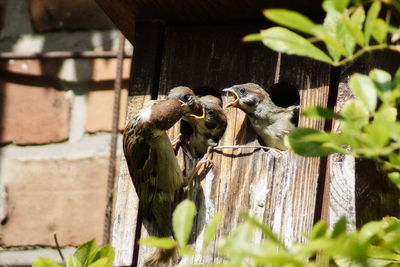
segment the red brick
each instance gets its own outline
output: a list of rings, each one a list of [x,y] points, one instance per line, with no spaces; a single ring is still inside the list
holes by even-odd
[[[70,102],[65,96],[64,92],[60,90],[56,76],[62,61],[45,61],[41,62],[34,60],[21,60],[19,61],[11,61],[0,65],[0,73],[2,77],[0,84],[0,143],[6,143],[13,142],[17,144],[41,144],[62,141],[68,139],[70,111]]]
[[[110,20],[93,0],[73,0],[65,1],[57,0],[59,1],[49,0],[30,0],[30,8],[32,21],[35,29],[40,32],[60,29],[60,30],[83,29],[109,29],[114,27]]]
[[[98,243],[102,243],[106,197],[108,158],[101,158],[89,158],[70,160],[37,160],[31,161],[5,160],[3,176],[8,193],[8,205],[10,210],[6,224],[2,226],[2,246],[16,246],[37,245],[54,246],[53,233],[56,232],[61,246],[70,245],[75,246],[95,237]]]
[[[87,99],[87,114],[86,131],[91,133],[101,131],[111,131],[112,127],[112,123],[114,99],[114,82],[116,75],[117,59],[94,59],[92,67],[92,76]],[[125,59],[123,67],[123,88],[121,92],[119,128],[121,131],[124,127],[125,123],[128,94],[127,88],[129,77],[131,59]]]

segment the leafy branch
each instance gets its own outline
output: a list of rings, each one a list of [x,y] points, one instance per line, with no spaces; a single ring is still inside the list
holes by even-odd
[[[376,50],[388,49],[400,52],[400,45],[395,43],[400,39],[400,29],[390,25],[391,12],[389,8],[384,18],[379,17],[382,10],[382,5],[380,1],[374,1],[366,13],[363,5],[348,7],[350,0],[325,0],[323,3],[323,8],[327,13],[323,24],[317,24],[305,16],[297,12],[283,9],[270,9],[264,10],[265,17],[277,24],[285,27],[273,27],[263,30],[258,33],[245,36],[243,41],[262,41],[264,45],[275,51],[293,55],[303,56],[315,59],[336,66],[340,66],[345,64],[368,52]],[[397,0],[381,1],[384,3],[389,3],[399,10],[400,4]],[[314,44],[314,43],[322,42],[325,47],[324,51]],[[288,29],[294,30],[308,36],[308,39]]]
[[[243,222],[227,236],[222,236],[216,243],[217,253],[220,258],[225,260],[221,264],[201,265],[197,266],[320,266],[321,262],[330,263],[330,266],[387,266],[393,264],[400,264],[400,221],[392,217],[387,217],[380,221],[374,221],[366,224],[359,231],[347,232],[345,218],[341,218],[332,229],[328,229],[326,223],[322,221],[315,224],[304,243],[294,243],[289,246],[285,245],[272,231],[268,226],[242,212]],[[194,205],[191,201],[186,200],[177,207],[173,215],[181,223],[173,228],[176,241],[171,238],[159,238],[151,237],[141,240],[140,244],[170,249],[174,246],[179,247],[181,257],[190,257],[195,253],[188,243],[193,224],[193,217],[192,217]],[[206,226],[203,245],[203,254],[209,253],[208,248],[216,233],[223,214],[219,213]],[[259,245],[253,242],[255,233],[261,231],[264,238]],[[173,245],[166,248],[165,244]]]

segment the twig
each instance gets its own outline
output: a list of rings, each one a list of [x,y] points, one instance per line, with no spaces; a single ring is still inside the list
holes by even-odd
[[[266,149],[270,150],[271,149],[275,149],[270,147],[264,146],[255,146],[239,145],[232,145],[230,146],[216,146],[212,148],[212,150],[216,150],[231,149],[249,148],[253,148],[256,149],[260,148],[262,149]]]
[[[57,250],[61,258],[63,265],[64,266],[66,266],[65,259],[62,253],[58,242],[56,233],[54,233],[54,238],[56,245]]]

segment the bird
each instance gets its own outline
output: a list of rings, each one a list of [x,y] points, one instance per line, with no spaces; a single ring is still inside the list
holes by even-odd
[[[297,127],[294,122],[298,117],[299,110],[300,106],[296,105],[290,106],[286,108],[280,107],[274,104],[269,95],[260,85],[253,83],[246,83],[244,84],[236,85],[222,90],[223,92],[227,92],[232,94],[234,98],[233,102],[228,103],[225,107],[226,108],[231,106],[239,108],[247,114],[251,125],[257,135],[261,138],[265,145],[280,150],[288,150],[284,142],[284,137]]]
[[[128,120],[126,127],[123,133],[123,149],[131,178],[139,199],[139,210],[142,217],[156,222],[157,236],[167,236],[172,235],[171,215],[176,201],[176,197],[184,183],[184,177],[176,158],[169,138],[166,133],[183,115],[182,103],[177,98],[171,98],[166,100],[154,101],[148,106],[142,109],[134,116]]]
[[[184,115],[183,120],[187,121],[192,128],[192,133],[189,139],[188,144],[190,148],[191,152],[194,157],[202,157],[206,154],[209,147],[216,146],[219,140],[222,136],[227,126],[227,118],[223,110],[221,101],[218,97],[211,95],[207,95],[199,98],[199,104],[203,107],[204,111],[204,116],[190,116]]]
[[[202,105],[200,105],[199,98],[195,94],[193,90],[186,86],[178,86],[171,89],[167,95],[167,99],[174,98],[178,99],[183,104],[183,115],[182,120],[187,121],[192,118],[196,119],[200,119],[204,117],[205,113],[204,109]],[[172,144],[175,150],[178,144],[184,139],[184,142],[187,142],[188,136],[190,136],[189,130],[184,123],[181,123],[181,132],[173,141],[172,139]]]

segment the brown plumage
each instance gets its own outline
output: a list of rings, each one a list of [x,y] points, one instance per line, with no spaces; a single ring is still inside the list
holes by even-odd
[[[206,153],[209,146],[216,146],[219,140],[222,136],[226,128],[227,124],[227,118],[222,108],[220,99],[216,97],[211,95],[207,95],[199,98],[199,103],[203,106],[204,112],[204,116],[202,117],[184,116],[183,118],[189,123],[193,130],[193,132],[189,139],[189,146],[192,153],[195,157],[202,157]]]
[[[160,101],[139,111],[128,123],[123,134],[123,148],[131,178],[139,198],[140,213],[143,217],[156,222],[158,232],[157,236],[167,236],[172,234],[171,220],[171,216],[176,200],[176,195],[181,188],[184,182],[184,178],[177,161],[169,139],[165,131],[172,127],[181,117],[183,113],[180,102],[174,98]]]
[[[234,101],[225,106],[227,107],[232,106],[237,107],[244,111],[247,115],[250,121],[252,127],[265,144],[265,145],[282,150],[288,150],[284,143],[284,137],[294,129],[296,128],[295,124],[292,121],[298,117],[299,106],[291,106],[287,108],[283,108],[275,105],[266,91],[258,85],[253,83],[245,83],[247,84],[235,85],[222,91],[231,93],[234,97]]]

